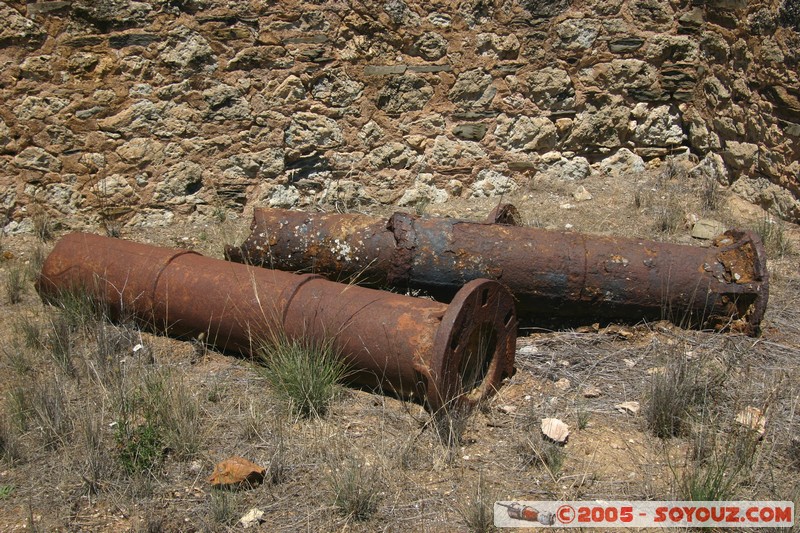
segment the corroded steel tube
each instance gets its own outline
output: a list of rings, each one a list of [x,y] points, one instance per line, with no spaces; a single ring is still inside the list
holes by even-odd
[[[360,215],[323,215],[274,209],[256,209],[250,237],[240,247],[227,247],[226,254],[231,260],[295,271],[307,271],[374,284],[423,289],[445,302],[467,281],[478,278],[496,279],[508,287],[515,296],[520,317],[539,318],[654,320],[669,319],[683,326],[737,330],[756,335],[768,300],[768,275],[763,243],[753,233],[731,230],[716,238],[709,248],[663,243],[640,239],[608,237],[442,218],[420,218],[397,212],[388,221]]]
[[[221,349],[253,354],[259,343],[280,332],[292,339],[331,340],[352,371],[350,378],[354,384],[378,388],[403,398],[423,401],[434,411],[454,402],[471,404],[491,394],[512,373],[517,323],[512,296],[499,282],[477,279],[458,291],[450,306],[438,302],[328,281],[314,274],[298,275],[209,258],[190,251],[157,247],[77,232],[62,238],[48,257],[36,285],[44,301],[56,302],[66,293],[87,293],[107,307],[111,318],[130,316],[151,328],[176,336],[205,334],[207,341]]]

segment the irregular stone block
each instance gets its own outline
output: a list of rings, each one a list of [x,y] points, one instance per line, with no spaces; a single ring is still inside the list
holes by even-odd
[[[57,172],[61,170],[62,164],[58,158],[39,147],[28,147],[14,157],[13,161],[15,166],[20,168],[45,172]]]
[[[518,184],[512,178],[494,170],[488,169],[483,169],[478,173],[477,180],[471,187],[471,196],[475,198],[493,197],[512,192],[518,188]]]
[[[435,61],[445,56],[447,52],[449,42],[443,36],[435,32],[425,32],[415,41],[410,50],[411,54],[422,58],[429,61]]]
[[[361,95],[364,89],[364,84],[354,80],[349,77],[344,69],[335,69],[326,72],[324,75],[316,79],[311,88],[311,92],[313,97],[324,102],[329,106],[336,107],[345,107],[354,103]]]
[[[394,78],[379,91],[377,103],[378,108],[383,109],[386,113],[395,114],[422,109],[432,97],[434,92],[429,82],[423,78],[417,76],[413,74],[407,74],[401,77]]]
[[[343,141],[342,131],[335,120],[309,112],[301,112],[293,115],[292,120],[284,135],[284,140],[288,146],[301,150],[338,147]]]
[[[35,45],[44,41],[47,35],[46,31],[33,21],[23,16],[17,11],[4,2],[0,4],[0,34],[0,46],[19,45]]]
[[[530,98],[543,110],[564,110],[571,109],[575,103],[575,91],[570,77],[567,71],[563,69],[550,67],[545,67],[530,74],[526,81]]]
[[[644,40],[637,37],[627,37],[629,38],[618,39],[608,43],[609,50],[614,53],[625,53],[637,50],[643,46]]]
[[[162,39],[160,35],[152,33],[125,33],[123,34],[117,34],[109,36],[109,45],[113,48],[119,49],[132,46],[147,46]]]
[[[555,125],[546,117],[531,117],[523,115],[511,118],[506,115],[500,115],[497,120],[497,124],[494,134],[497,139],[498,145],[513,152],[524,151],[535,151],[552,149],[555,145],[557,138]]]
[[[402,75],[407,69],[406,65],[369,65],[364,68],[364,74],[369,76]]]
[[[631,126],[632,139],[636,144],[648,146],[672,146],[682,144],[686,139],[678,109],[667,105],[652,107],[644,103],[638,103],[630,114],[637,121]]]
[[[454,85],[449,91],[448,96],[455,104],[462,108],[477,108],[489,106],[497,91],[493,84],[493,79],[491,75],[483,69],[473,69],[462,73],[458,77]]]
[[[478,143],[468,141],[452,140],[443,135],[436,137],[428,158],[431,163],[438,167],[456,167],[472,164],[477,160],[485,158],[486,154]]]
[[[486,124],[478,123],[471,123],[467,124],[460,124],[455,126],[452,131],[454,135],[462,139],[468,140],[479,141],[484,137],[487,130]]]
[[[440,65],[412,65],[408,66],[408,71],[411,72],[424,73],[445,72],[449,72],[453,70],[452,65],[448,64],[442,64]]]

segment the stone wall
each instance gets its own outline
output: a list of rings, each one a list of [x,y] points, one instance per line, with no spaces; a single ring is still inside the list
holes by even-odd
[[[294,206],[384,203],[405,206],[469,196],[492,196],[515,190],[542,172],[564,180],[580,180],[613,161],[641,169],[641,161],[689,152],[740,194],[790,220],[800,220],[800,34],[782,21],[779,1],[553,0],[354,0],[348,1],[74,0],[27,3],[0,2],[0,204],[6,209],[8,230],[25,230],[33,212],[43,210],[67,220],[115,217],[127,224],[160,225],[179,217],[202,218],[251,205]]]

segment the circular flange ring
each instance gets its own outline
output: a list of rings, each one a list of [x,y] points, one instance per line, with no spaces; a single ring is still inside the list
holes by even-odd
[[[431,375],[427,388],[427,403],[432,412],[455,407],[470,408],[496,391],[506,377],[513,375],[516,344],[517,321],[514,300],[507,288],[497,281],[482,279],[476,279],[466,284],[455,296],[446,311],[434,339]]]

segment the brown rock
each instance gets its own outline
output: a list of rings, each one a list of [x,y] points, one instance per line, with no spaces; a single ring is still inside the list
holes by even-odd
[[[208,479],[212,486],[234,488],[247,484],[254,485],[262,482],[266,473],[266,469],[242,457],[234,456],[217,464],[212,474]]]

